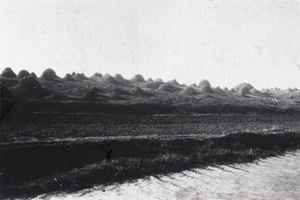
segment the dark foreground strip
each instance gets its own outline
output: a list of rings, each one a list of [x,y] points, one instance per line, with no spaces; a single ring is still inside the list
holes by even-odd
[[[91,187],[101,184],[110,184],[116,182],[123,182],[150,175],[169,173],[176,172],[192,168],[203,167],[211,165],[250,162],[258,158],[264,158],[283,154],[286,150],[300,149],[300,133],[265,134],[239,133],[217,138],[204,139],[182,138],[165,138],[149,139],[145,138],[122,140],[114,139],[107,141],[85,141],[42,143],[4,145],[0,147],[0,198],[29,197],[44,193],[65,191],[69,192]],[[113,151],[110,164],[105,162],[105,147],[107,142],[110,143]]]

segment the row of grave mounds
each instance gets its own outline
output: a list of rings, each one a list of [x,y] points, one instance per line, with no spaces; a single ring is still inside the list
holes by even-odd
[[[4,85],[10,92],[14,97],[38,98],[42,98],[53,94],[50,90],[43,87],[42,87],[35,74],[36,73],[30,73],[26,70],[22,70],[16,75],[11,68],[6,68],[2,71],[1,76],[1,85]],[[46,70],[43,74],[42,78],[46,79],[50,77],[54,74],[55,76],[55,71],[51,72],[50,70]]]
[[[9,78],[16,78],[20,79],[23,78],[27,76],[31,76],[32,77],[37,78],[36,74],[32,72],[33,73],[30,73],[26,70],[22,70],[18,72],[20,73],[16,74],[15,73],[11,68],[6,68],[2,71],[1,75],[2,77]]]
[[[103,75],[100,73],[96,73],[90,77],[85,76],[83,73],[78,73],[66,74],[64,78],[60,78],[53,69],[49,68],[44,71],[38,79],[34,73],[30,73],[26,70],[22,70],[16,75],[11,68],[5,68],[1,75],[1,81],[7,88],[11,89],[13,94],[18,95],[35,95],[39,97],[43,97],[51,94],[50,90],[42,86],[44,82],[51,84],[51,81],[57,81],[62,83],[86,81],[101,85],[105,85],[128,86],[129,89],[128,94],[120,93],[120,91],[113,91],[117,96],[132,95],[137,95],[144,96],[151,95],[156,92],[161,93],[172,93],[191,96],[203,94],[229,95],[233,94],[244,97],[254,96],[269,97],[272,93],[282,91],[278,88],[272,89],[267,89],[260,91],[256,90],[250,83],[242,83],[238,85],[230,90],[226,88],[222,89],[219,87],[213,88],[208,80],[201,80],[198,85],[194,84],[188,86],[178,83],[176,79],[165,82],[161,79],[154,80],[150,78],[145,80],[143,76],[139,74],[136,75],[130,79],[125,79],[122,75],[118,74],[112,76],[108,74]],[[291,93],[291,98],[298,98],[298,88],[288,89],[287,92]],[[87,92],[85,95],[90,96],[94,95]]]
[[[145,88],[153,90],[156,90],[164,92],[169,92],[173,93],[176,92],[180,92],[183,94],[212,93],[214,92],[209,82],[206,80],[201,81],[198,86],[197,90],[191,88],[187,89],[184,85],[181,85],[174,79],[165,83],[162,79],[157,79],[154,81],[150,78],[146,81],[142,75],[138,74],[129,80],[125,79],[119,74],[112,76],[108,74],[103,75],[99,73],[95,73],[94,75],[89,78],[82,73],[77,73],[73,72],[72,74],[66,74],[63,80],[67,81],[86,80],[90,79],[93,80],[98,81],[103,84],[127,84],[131,83],[136,84],[141,84],[141,91]],[[27,70],[21,70],[18,75],[13,72],[11,68],[7,68],[2,72],[2,76],[10,78],[17,78],[21,79],[27,76],[31,76],[35,78],[37,77],[34,73],[30,74]],[[60,80],[56,73],[53,69],[49,68],[44,71],[39,79],[43,81],[56,81]],[[140,93],[142,92],[137,92]]]

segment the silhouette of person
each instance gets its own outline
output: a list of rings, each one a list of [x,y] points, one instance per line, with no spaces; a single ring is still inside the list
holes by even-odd
[[[106,148],[106,160],[108,164],[110,162],[110,158],[112,154],[112,149],[109,143],[107,143]]]

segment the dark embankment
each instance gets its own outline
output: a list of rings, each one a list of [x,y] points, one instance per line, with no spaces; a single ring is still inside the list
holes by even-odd
[[[296,149],[300,149],[300,134],[296,133],[272,134],[264,134],[240,133],[216,138],[203,139],[203,140],[193,138],[147,139],[115,139],[109,141],[113,150],[112,160],[109,164],[105,162],[105,145],[107,141],[98,140],[70,142],[18,143],[1,145],[1,160],[0,165],[1,173],[0,198],[29,197],[44,193],[64,191],[69,192],[91,187],[98,184],[109,184],[115,182],[122,182],[145,176],[165,173],[176,172],[190,168],[203,167],[210,165],[235,163],[250,162],[258,158],[263,158],[280,154],[288,150]]]
[[[96,102],[70,101],[62,102],[30,101],[19,102],[14,108],[18,112],[57,112],[64,113],[69,112],[78,113],[82,112],[91,113],[116,114],[123,115],[133,114],[134,115],[143,115],[166,114],[191,114],[195,113],[200,114],[219,114],[224,113],[247,114],[251,113],[264,114],[299,114],[299,111],[288,108],[284,109],[278,109],[271,107],[264,106],[238,105],[204,105],[182,104],[180,105],[164,103],[165,102],[153,103],[120,103],[114,104],[110,103]]]

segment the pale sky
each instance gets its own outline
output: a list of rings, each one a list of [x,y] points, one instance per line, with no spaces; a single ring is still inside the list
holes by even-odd
[[[39,75],[47,68],[53,68],[60,77],[73,71],[91,76],[96,72],[114,75],[118,73],[129,79],[136,74],[142,74],[146,79],[150,77],[154,79],[161,78],[166,81],[176,78],[178,82],[189,84],[194,83],[198,84],[202,79],[208,79],[213,87],[218,86],[232,88],[242,82],[248,82],[258,89],[265,88],[279,87],[283,89],[290,87],[300,87],[300,0],[165,0],[42,0],[0,0],[0,72],[7,67],[11,67],[17,74],[22,68]]]

